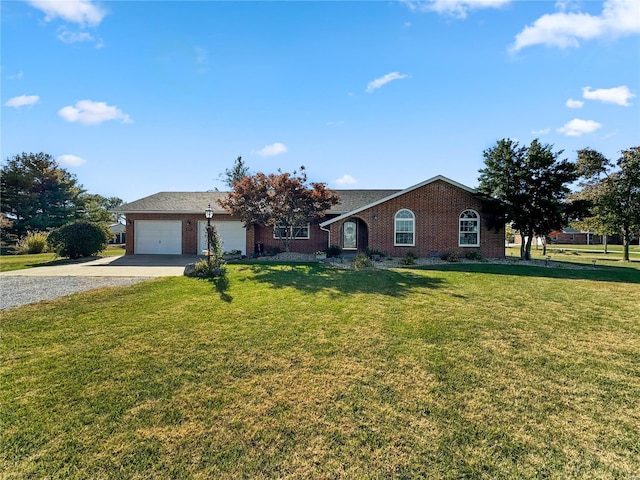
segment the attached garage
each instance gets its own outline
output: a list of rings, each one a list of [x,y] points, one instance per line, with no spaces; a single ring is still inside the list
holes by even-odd
[[[178,255],[182,254],[182,222],[171,220],[136,220],[135,225],[134,254],[174,254]]]
[[[240,250],[243,255],[246,255],[246,230],[241,221],[223,221],[215,222],[211,222],[215,227],[221,241],[223,251],[228,252],[235,250]],[[198,221],[198,253],[207,249],[207,235],[206,233],[207,221]]]
[[[253,229],[245,229],[240,219],[232,215],[221,207],[218,201],[227,198],[227,193],[217,192],[161,192],[118,207],[117,213],[126,215],[126,255],[141,254],[202,255],[207,246],[205,211],[210,207],[213,211],[212,224],[216,226],[224,251],[240,250],[246,256],[248,245],[250,252],[254,241]]]

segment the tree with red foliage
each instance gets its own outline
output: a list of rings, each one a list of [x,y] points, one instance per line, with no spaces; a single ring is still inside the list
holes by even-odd
[[[339,201],[338,197],[326,188],[325,184],[312,182],[308,185],[305,167],[301,165],[300,172],[287,173],[279,170],[277,174],[270,174],[258,173],[254,175],[246,176],[233,184],[233,189],[225,200],[219,200],[219,204],[229,212],[240,217],[246,227],[253,225],[269,226],[278,229],[278,233],[284,244],[285,251],[290,252],[291,241],[296,237],[296,230],[323,216],[325,212]]]

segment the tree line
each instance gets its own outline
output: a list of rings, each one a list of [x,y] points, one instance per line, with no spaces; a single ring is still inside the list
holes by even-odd
[[[96,224],[108,224],[117,220],[110,210],[122,204],[122,199],[115,197],[107,197],[87,192],[78,181],[77,177],[61,167],[49,153],[23,153],[7,159],[0,168],[0,189],[2,196],[0,222],[0,232],[2,236],[2,245],[11,245],[29,233],[38,232],[49,232],[74,222],[81,221]]]
[[[564,151],[553,152],[553,145],[543,145],[536,138],[527,147],[509,139],[501,139],[494,146],[483,152],[485,167],[479,171],[479,191],[499,202],[497,207],[502,210],[505,218],[521,236],[521,259],[530,259],[532,238],[537,237],[546,237],[552,232],[570,225],[603,235],[619,234],[623,244],[623,259],[629,262],[629,246],[632,240],[640,236],[640,147],[634,147],[621,151],[621,156],[614,162],[602,154],[590,148],[579,150],[575,162],[560,158]],[[572,191],[571,186],[577,182],[578,190]]]
[[[522,235],[521,259],[530,259],[532,238],[544,237],[569,225],[604,235],[619,234],[623,242],[623,260],[629,261],[629,244],[640,235],[640,146],[621,151],[621,156],[615,161],[590,148],[579,150],[575,162],[562,157],[563,151],[553,152],[553,145],[543,144],[536,138],[527,146],[510,139],[503,139],[483,152],[484,168],[479,170],[479,191],[508,224]],[[2,209],[2,237],[23,235],[30,231],[46,231],[61,227],[79,219],[103,223],[113,220],[110,210],[121,204],[122,199],[86,193],[75,176],[59,166],[52,156],[44,153],[23,154],[8,159],[1,169]],[[240,218],[246,225],[259,224],[277,228],[287,251],[295,235],[295,227],[306,224],[321,216],[340,200],[322,183],[308,182],[304,166],[291,174],[278,170],[277,174],[252,173],[239,156],[232,167],[225,170],[221,177],[230,190],[228,197],[219,204]]]

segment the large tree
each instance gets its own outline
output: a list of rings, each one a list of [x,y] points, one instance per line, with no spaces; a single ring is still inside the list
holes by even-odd
[[[219,176],[222,177],[224,184],[230,189],[233,189],[235,183],[241,180],[246,176],[250,174],[250,170],[243,161],[241,156],[238,156],[232,168],[226,169],[224,173]]]
[[[640,146],[621,151],[621,156],[615,164],[599,152],[588,148],[578,151],[578,158],[577,167],[580,174],[585,180],[581,183],[582,189],[576,196],[592,202],[593,206],[589,216],[585,220],[585,224],[604,234],[620,233],[623,243],[623,261],[629,261],[629,246],[633,237],[640,235]]]
[[[282,240],[286,251],[290,251],[290,245],[296,234],[296,229],[302,227],[316,219],[322,217],[325,212],[339,201],[338,197],[325,187],[324,183],[308,183],[304,165],[299,172],[287,173],[279,170],[277,174],[269,174],[259,173],[242,177],[239,181],[234,182],[233,189],[226,199],[218,201],[221,206],[242,219],[246,227],[253,225],[269,226],[278,229],[279,236]]]
[[[480,170],[479,191],[499,200],[503,205],[506,221],[512,223],[514,228],[519,231],[522,238],[521,249],[521,258],[527,260],[531,258],[531,247],[533,236],[546,236],[553,230],[563,228],[574,213],[574,206],[565,199],[570,191],[569,184],[577,179],[576,166],[565,159],[558,159],[563,152],[552,152],[553,145],[543,145],[536,139],[528,146],[520,146],[518,142],[508,139],[501,139],[495,146],[484,151],[485,168]]]
[[[79,208],[82,204],[81,195],[85,192],[74,175],[59,166],[51,155],[43,153],[23,153],[9,158],[0,170],[2,198],[2,212],[13,221],[12,231],[19,235],[24,235],[28,230],[41,231],[59,227],[77,218],[81,215]]]
[[[86,219],[91,222],[101,223],[99,222],[110,223],[118,221],[118,217],[117,214],[112,213],[112,210],[123,204],[123,200],[117,197],[104,197],[98,194],[88,194],[86,193],[80,196],[82,218]]]

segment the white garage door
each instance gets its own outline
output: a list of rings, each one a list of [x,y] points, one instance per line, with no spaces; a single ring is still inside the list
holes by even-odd
[[[233,221],[226,221],[224,222],[211,222],[216,228],[217,232],[220,237],[223,251],[228,252],[235,250],[239,250],[246,256],[246,230],[241,222]],[[207,221],[200,221],[198,225],[198,252],[200,253],[207,249],[207,237],[206,233]]]
[[[134,254],[182,254],[182,221],[177,221],[135,220],[135,235]]]

